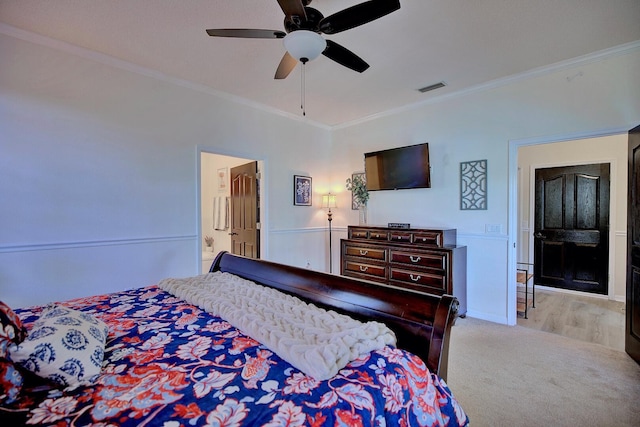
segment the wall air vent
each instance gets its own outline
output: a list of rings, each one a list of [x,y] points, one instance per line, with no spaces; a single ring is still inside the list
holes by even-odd
[[[437,89],[441,88],[446,86],[446,83],[442,82],[441,82],[434,84],[418,89],[419,92],[423,93]]]

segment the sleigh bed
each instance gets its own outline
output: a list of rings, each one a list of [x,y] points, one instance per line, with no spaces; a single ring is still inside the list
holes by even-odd
[[[190,426],[255,425],[334,425],[466,425],[469,420],[445,383],[450,330],[457,312],[457,301],[452,296],[434,296],[266,261],[250,259],[222,252],[215,258],[209,274],[185,279],[166,279],[153,286],[62,302],[51,306],[17,309],[4,311],[0,348],[2,383],[0,417],[11,425]],[[47,377],[41,366],[54,352],[32,351],[20,356],[31,340],[39,339],[42,331],[74,326],[76,321],[87,323],[89,342],[102,336],[102,346],[90,347],[86,365],[79,363]],[[71,350],[67,345],[56,352],[60,357]],[[45,323],[53,321],[56,326],[46,329]],[[71,347],[85,341],[72,339]]]

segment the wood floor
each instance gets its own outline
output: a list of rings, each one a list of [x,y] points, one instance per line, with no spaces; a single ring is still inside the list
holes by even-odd
[[[548,332],[584,341],[600,344],[617,350],[624,351],[625,330],[625,303],[586,296],[570,294],[543,289],[536,288],[535,301],[536,307],[528,309],[528,319],[524,319],[520,313],[518,313],[517,325],[525,327]]]

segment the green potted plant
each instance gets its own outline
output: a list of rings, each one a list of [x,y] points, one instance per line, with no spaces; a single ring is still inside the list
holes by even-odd
[[[362,172],[357,174],[353,174],[352,177],[346,180],[346,189],[352,192],[354,207],[358,208],[360,212],[360,216],[359,221],[361,225],[366,223],[367,220],[366,215],[366,209],[369,198],[369,193],[366,187],[366,181],[365,176]]]

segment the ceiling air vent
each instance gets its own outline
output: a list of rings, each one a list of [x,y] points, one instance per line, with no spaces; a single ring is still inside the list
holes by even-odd
[[[444,82],[440,82],[435,84],[434,84],[418,89],[419,92],[423,93],[437,89],[447,86],[446,85]]]

